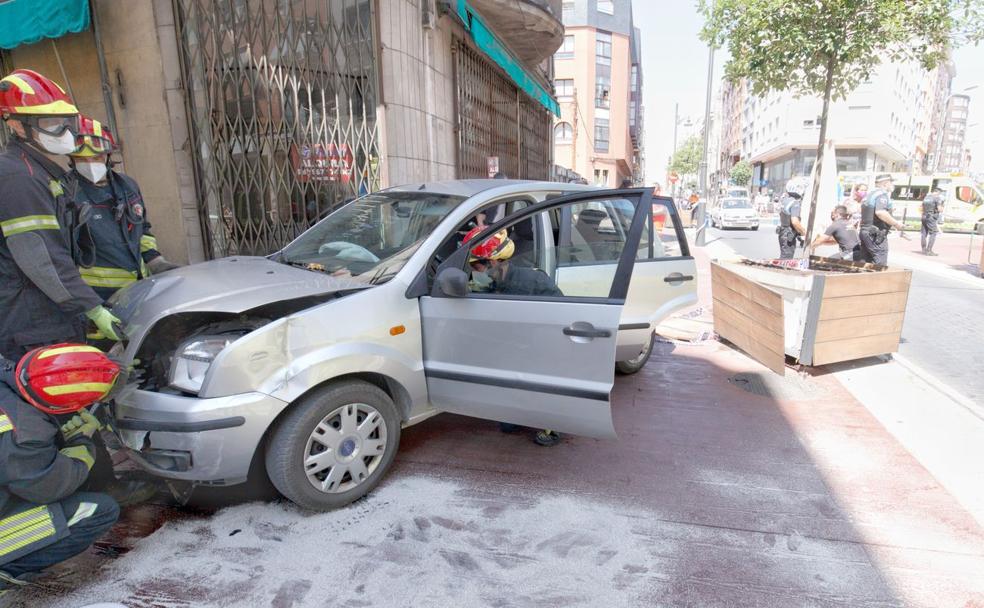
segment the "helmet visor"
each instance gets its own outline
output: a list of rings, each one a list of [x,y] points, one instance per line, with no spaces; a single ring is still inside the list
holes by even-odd
[[[67,130],[71,130],[72,134],[78,131],[78,116],[41,116],[39,117],[29,117],[27,121],[33,129],[52,136],[60,136]]]
[[[100,155],[109,155],[114,151],[115,147],[112,141],[107,138],[91,135],[85,135],[76,137],[76,149],[73,155],[91,156]]]

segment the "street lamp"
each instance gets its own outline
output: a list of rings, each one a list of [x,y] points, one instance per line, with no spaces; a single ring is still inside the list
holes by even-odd
[[[681,123],[679,116],[679,103],[675,102],[674,124],[673,147],[668,166],[668,171],[673,158],[677,150],[677,143],[678,127]],[[683,124],[686,128],[692,126],[692,122],[688,116],[683,119]],[[671,191],[671,195],[675,197],[677,193],[677,183],[673,183]]]

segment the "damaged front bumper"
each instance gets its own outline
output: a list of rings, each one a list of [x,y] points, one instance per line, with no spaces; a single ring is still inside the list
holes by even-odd
[[[208,399],[140,390],[129,390],[118,397],[112,410],[111,421],[115,433],[132,458],[148,472],[166,478],[183,480],[205,485],[233,485],[246,480],[252,458],[267,428],[288,403],[265,394],[254,392]]]

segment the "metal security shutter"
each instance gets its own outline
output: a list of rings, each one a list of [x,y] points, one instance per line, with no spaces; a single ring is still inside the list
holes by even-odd
[[[174,0],[196,168],[196,185],[207,254],[214,257],[236,254],[263,255],[277,250],[342,202],[379,187],[376,115],[377,63],[372,0]]]
[[[552,161],[551,128],[552,120],[550,112],[519,90],[501,70],[463,39],[456,38],[453,43],[457,153],[457,173],[459,178],[487,178],[487,157],[494,156],[499,158],[499,168],[508,178],[549,180]]]

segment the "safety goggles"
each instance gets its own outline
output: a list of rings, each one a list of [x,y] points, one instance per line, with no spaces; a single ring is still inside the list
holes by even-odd
[[[93,135],[80,135],[76,137],[76,149],[72,156],[86,156],[109,155],[115,150],[115,145],[110,139]]]
[[[26,123],[33,129],[51,136],[61,136],[66,130],[70,130],[73,134],[77,133],[79,126],[78,115],[62,116],[39,116],[21,115],[17,117]]]

